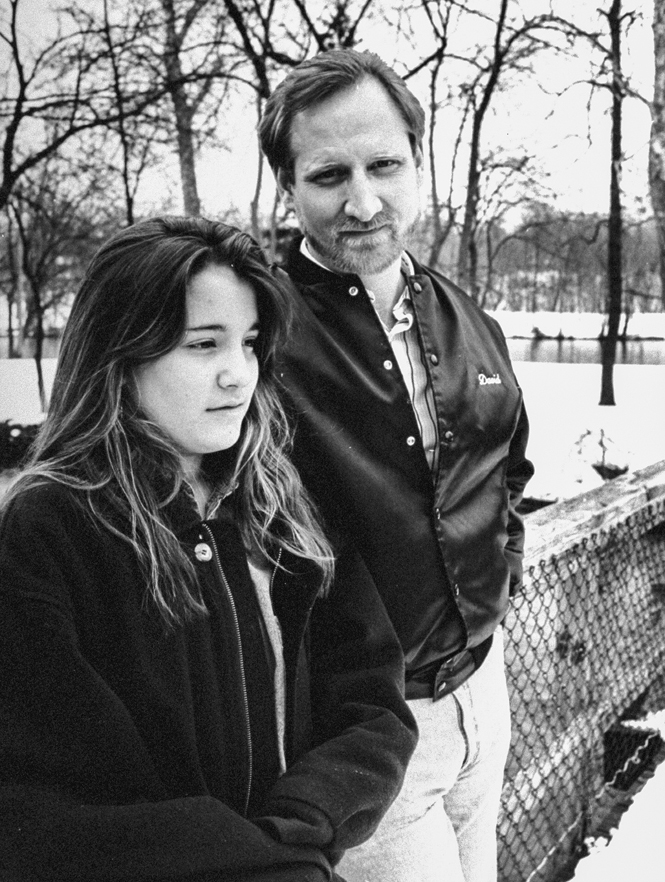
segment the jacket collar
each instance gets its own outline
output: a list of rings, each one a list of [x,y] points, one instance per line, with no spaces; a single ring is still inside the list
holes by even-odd
[[[316,285],[335,286],[362,286],[361,278],[354,274],[344,274],[331,271],[307,258],[301,251],[302,234],[298,234],[293,239],[288,251],[286,269],[289,275],[295,282],[309,286]]]

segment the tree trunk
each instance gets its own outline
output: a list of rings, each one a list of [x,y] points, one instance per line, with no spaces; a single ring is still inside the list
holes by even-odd
[[[252,235],[258,242],[262,242],[262,235],[260,213],[260,204],[263,180],[264,162],[264,158],[257,138],[256,142],[257,156],[257,173],[254,192],[250,204],[250,213],[251,229]],[[257,94],[257,119],[261,119],[263,103],[261,97]]]
[[[41,411],[45,414],[48,404],[46,394],[43,372],[43,366],[42,362],[43,356],[43,343],[44,339],[43,316],[43,310],[40,303],[35,315],[35,342],[34,359],[36,368],[38,387],[38,391]]]
[[[621,73],[621,0],[613,0],[608,16],[611,37],[612,87],[611,175],[610,184],[610,207],[608,233],[608,257],[607,332],[601,340],[602,371],[600,405],[615,405],[613,375],[622,306],[622,231],[621,177],[622,157],[622,135],[621,131],[623,87]]]
[[[479,157],[482,120],[479,110],[474,110],[467,183],[467,189],[462,230],[460,237],[457,273],[457,283],[468,292],[473,299],[477,302],[477,247],[475,242],[479,196],[480,192],[480,180]]]
[[[665,6],[661,0],[654,0],[653,28],[655,65],[654,92],[651,108],[652,122],[649,155],[649,183],[652,206],[657,225],[660,253],[661,298],[665,305]]]
[[[197,216],[201,214],[201,208],[196,179],[194,137],[192,124],[193,118],[193,110],[189,104],[184,81],[180,56],[181,42],[176,29],[176,14],[172,0],[161,0],[165,15],[165,26],[164,65],[168,90],[173,104],[177,135],[177,143],[184,211],[186,215]]]
[[[504,30],[508,5],[508,0],[500,0],[500,7],[495,29],[493,58],[488,73],[488,78],[483,89],[480,103],[474,106],[467,183],[467,190],[463,224],[458,255],[457,281],[466,290],[477,303],[479,295],[477,277],[478,252],[476,239],[478,224],[478,204],[480,196],[480,145],[483,122],[503,68],[505,54],[501,47],[501,41]]]
[[[193,115],[183,94],[184,89],[180,88],[172,92],[177,128],[177,141],[184,211],[186,215],[198,217],[201,213],[201,206],[198,191],[195,164],[195,153],[192,120]]]

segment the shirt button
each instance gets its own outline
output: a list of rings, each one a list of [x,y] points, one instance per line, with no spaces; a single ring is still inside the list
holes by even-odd
[[[383,363],[383,367],[387,370],[391,370],[393,367],[393,362],[390,360],[385,360]]]
[[[413,290],[417,293],[419,293],[423,290],[421,285],[417,282],[416,281],[413,285]]]
[[[359,292],[359,289],[355,286],[353,286],[349,288],[349,295],[352,296],[357,296]]]
[[[433,365],[437,365],[439,363],[439,359],[437,355],[435,353],[431,353],[430,356],[430,360]]]
[[[198,543],[195,547],[194,551],[196,556],[197,560],[202,561],[210,561],[212,558],[212,550],[208,544],[204,543]]]
[[[439,683],[437,688],[439,693],[443,692],[447,685],[447,681],[444,680]]]
[[[415,445],[416,441],[415,437],[413,436],[408,436],[406,440],[407,446],[411,446]]]

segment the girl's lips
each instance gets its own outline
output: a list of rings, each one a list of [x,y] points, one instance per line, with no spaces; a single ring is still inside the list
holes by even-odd
[[[208,412],[214,412],[222,410],[233,410],[245,407],[245,402],[239,402],[237,403],[227,404],[207,409]]]

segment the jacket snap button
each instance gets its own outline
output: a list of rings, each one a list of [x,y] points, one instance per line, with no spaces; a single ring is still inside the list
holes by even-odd
[[[406,440],[406,442],[408,446],[412,446],[415,444],[416,440],[414,436],[408,436]]]
[[[390,360],[385,360],[383,363],[383,367],[387,370],[391,370],[393,367],[393,362]]]
[[[349,293],[351,296],[355,296],[359,293],[359,289],[357,287],[353,286],[349,288]]]
[[[196,545],[194,550],[196,558],[200,561],[210,561],[212,558],[212,550],[208,544],[204,543],[200,543]]]
[[[444,433],[444,440],[449,443],[451,443],[454,439],[454,433],[449,430]]]
[[[431,353],[430,356],[430,360],[433,365],[437,365],[439,363],[439,359],[437,355],[435,353]]]
[[[417,282],[416,281],[413,285],[413,289],[416,293],[420,293],[423,290],[421,284]]]

